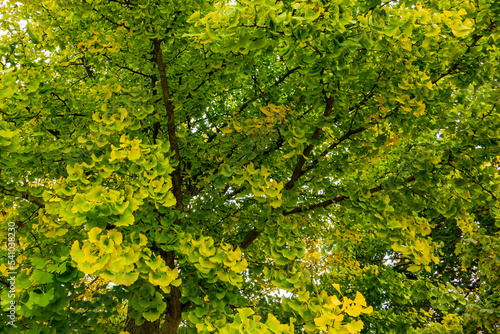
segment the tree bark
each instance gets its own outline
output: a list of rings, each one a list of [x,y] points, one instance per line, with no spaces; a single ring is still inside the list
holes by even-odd
[[[182,310],[182,306],[180,302],[181,294],[180,289],[177,287],[171,286],[170,298],[168,299],[166,312],[165,321],[161,329],[161,334],[176,334],[182,318],[181,316]]]
[[[160,329],[160,320],[153,322],[146,321],[140,326],[136,325],[134,320],[130,315],[133,311],[130,306],[127,313],[129,313],[124,330],[132,334],[176,334],[179,326],[182,319],[181,315],[182,311],[182,304],[180,303],[181,293],[178,287],[171,286],[171,291],[167,303],[167,307],[165,317],[165,321]]]
[[[136,325],[135,321],[131,316],[132,312],[134,312],[132,308],[129,305],[128,311],[128,315],[126,324],[124,330],[125,331],[131,334],[158,334],[160,333],[159,326],[159,320],[152,322],[146,321],[141,325],[140,326]]]
[[[180,168],[180,158],[179,147],[176,135],[176,128],[174,116],[174,107],[171,98],[161,46],[161,40],[153,39],[154,52],[156,57],[156,63],[158,69],[164,103],[166,109],[168,137],[171,149],[174,153],[174,159],[178,162],[172,174],[173,192],[176,199],[176,208],[179,212],[183,212],[183,203],[182,178]],[[167,306],[163,326],[159,327],[160,321],[152,322],[147,321],[140,326],[135,325],[135,321],[129,317],[124,330],[132,334],[176,334],[181,321],[182,307],[180,300],[181,296],[181,292],[178,287],[172,286],[166,302]],[[175,260],[175,255],[173,251],[164,252],[160,249],[159,251],[167,266],[172,269],[176,269]],[[154,136],[156,140],[158,130],[156,127]],[[179,220],[177,217],[175,224],[179,225]]]

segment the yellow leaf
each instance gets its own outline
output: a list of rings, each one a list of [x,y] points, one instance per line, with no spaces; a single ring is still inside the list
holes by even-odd
[[[164,272],[153,272],[155,273],[151,272],[149,274],[149,282],[154,285],[164,286],[168,286],[176,277],[177,279],[177,272],[173,271],[170,272],[174,275],[171,275],[167,274],[166,276]]]
[[[112,91],[111,90],[108,86],[104,86],[103,89],[103,90],[106,94],[105,98],[104,99],[105,102],[109,100],[110,99],[112,95]]]
[[[413,113],[416,117],[417,116],[423,115],[426,108],[426,107],[425,103],[424,103],[420,101],[419,103],[418,101],[419,107],[417,111]]]
[[[277,208],[281,206],[282,202],[280,199],[277,199],[273,201],[269,204],[274,208]]]
[[[371,306],[368,307],[362,310],[362,313],[369,314],[371,314],[373,311],[373,307]]]
[[[235,129],[237,132],[241,132],[243,130],[243,126],[241,126],[241,123],[236,121],[233,121],[233,125]]]
[[[332,296],[331,299],[332,304],[334,304],[335,306],[339,306],[343,303],[335,296]]]
[[[260,189],[256,188],[254,188],[252,186],[252,191],[254,195],[260,197],[260,196],[264,196],[265,194],[265,192]]]
[[[380,108],[379,107],[379,111],[382,117],[383,117],[387,114],[386,113],[389,109],[389,108],[384,106]]]
[[[394,36],[399,30],[399,26],[394,26],[384,31],[381,32],[387,36]]]
[[[268,108],[260,107],[260,109],[262,112],[263,113],[267,116],[272,117],[273,115],[273,114]]]
[[[7,266],[6,268],[5,264],[2,263],[0,266],[0,272],[3,274],[1,275],[5,277],[9,276]]]
[[[440,27],[438,25],[434,24],[432,26],[432,30],[426,33],[425,36],[430,37],[432,37],[438,35],[441,31]]]
[[[358,293],[357,291],[356,296],[354,300],[354,303],[358,304],[362,306],[367,306],[366,301],[363,295],[359,292]]]
[[[281,324],[273,314],[269,313],[268,314],[268,318],[265,324],[270,328],[276,333],[275,329],[276,330],[277,330],[282,326],[280,326]]]
[[[248,264],[246,260],[244,258],[243,260],[239,262],[230,268],[233,271],[237,273],[241,272],[247,268]]]
[[[349,324],[346,325],[346,327],[350,334],[351,333],[359,333],[363,328],[363,322],[360,320],[349,323]]]
[[[470,32],[470,28],[461,26],[462,27],[452,28],[452,30],[453,34],[457,37],[464,37],[468,36]]]
[[[277,188],[265,188],[264,191],[268,196],[273,197],[277,197],[279,195],[282,188],[278,184]]]
[[[421,266],[414,264],[413,264],[409,266],[408,269],[408,270],[412,272],[416,272],[420,270]]]
[[[177,202],[173,194],[174,193],[169,192],[165,197],[163,201],[163,206],[168,207],[174,206]]]
[[[323,316],[314,319],[314,321],[317,327],[321,330],[325,330],[325,326],[331,323],[331,319],[330,319],[325,315],[321,315]]]
[[[255,312],[250,308],[240,308],[242,309],[238,309],[238,313],[239,313],[241,318],[244,319],[248,318],[249,316],[254,314]]]
[[[153,270],[157,270],[159,267],[160,269],[161,264],[163,264],[163,261],[161,257],[160,256],[156,256],[155,258],[150,261],[147,261],[146,259],[145,263]]]
[[[357,304],[350,304],[352,305],[345,310],[348,315],[355,317],[359,316],[362,310],[362,306]]]
[[[99,240],[97,238],[98,234],[103,230],[97,227],[93,227],[88,233],[89,239],[90,242],[95,243]]]
[[[200,11],[197,11],[195,12],[188,18],[186,22],[188,23],[192,23],[197,22],[200,18]]]

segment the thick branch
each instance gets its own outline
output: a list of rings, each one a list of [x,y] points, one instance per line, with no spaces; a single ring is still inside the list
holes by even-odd
[[[452,67],[448,69],[448,71],[442,74],[438,77],[436,79],[432,80],[432,84],[435,84],[442,79],[447,76],[455,73],[459,66],[459,62],[456,62]],[[484,35],[476,35],[474,38],[473,42],[468,46],[466,51],[465,51],[464,55],[469,53],[473,47],[475,47],[479,41],[483,36]],[[487,31],[493,26],[495,22],[493,22],[484,30]]]
[[[338,196],[338,197],[322,202],[310,205],[303,207],[296,208],[292,210],[281,213],[285,216],[298,213],[301,213],[313,210],[317,208],[323,208],[327,207],[332,204],[340,202],[349,198],[348,196]],[[244,238],[244,239],[239,245],[240,249],[245,249],[249,247],[252,243],[264,230],[259,230],[254,227]],[[382,190],[382,186],[378,186],[370,189],[369,192],[373,194]],[[411,182],[415,180],[415,177],[412,176],[403,180],[406,183]]]
[[[167,124],[170,147],[174,152],[174,157],[177,161],[177,166],[172,174],[173,182],[173,191],[177,202],[176,207],[179,211],[183,210],[182,178],[180,168],[180,157],[179,148],[176,135],[176,129],[174,115],[174,106],[171,100],[163,56],[161,48],[161,41],[154,38],[153,42],[154,50],[156,57],[156,61],[160,76],[160,79],[163,97],[167,115]]]
[[[254,227],[244,238],[244,240],[240,243],[239,247],[244,250],[244,249],[248,248],[251,244],[263,231],[264,230],[258,230]]]
[[[292,210],[283,212],[284,217],[285,216],[298,213],[301,213],[313,210],[317,208],[324,208],[332,204],[337,203],[349,198],[348,196],[338,196],[338,197],[322,202],[314,204],[309,205],[304,207],[299,207]],[[378,186],[370,189],[369,192],[373,194],[382,190],[382,186]],[[407,183],[415,180],[414,176],[404,179],[404,182]]]
[[[4,191],[8,194],[12,196],[25,199],[29,201],[30,202],[35,204],[41,208],[45,208],[45,205],[42,199],[33,195],[23,191],[13,190],[9,190],[4,187],[4,186],[0,185],[0,190]]]
[[[307,158],[310,154],[314,147],[314,144],[309,144],[305,149],[302,155],[299,159],[296,165],[291,178],[285,185],[284,188],[288,190],[292,189],[295,183],[299,178],[301,174],[302,168],[305,163]],[[324,112],[322,116],[327,117],[332,113],[333,107],[334,97],[327,98],[327,104]],[[318,139],[322,132],[322,128],[317,127],[311,139],[314,141]]]
[[[290,70],[277,80],[274,84],[274,86],[278,86],[281,83],[289,76],[295,72],[300,69],[300,66],[296,66],[296,67]]]
[[[315,167],[319,162],[320,158],[322,158],[325,156],[340,144],[351,137],[353,135],[361,132],[367,129],[364,127],[360,127],[360,128],[353,130],[351,130],[346,133],[335,142],[332,144],[319,155],[311,164],[311,165],[301,172],[300,176],[304,175],[306,173]]]
[[[174,157],[178,162],[172,174],[173,182],[173,191],[177,202],[176,206],[177,210],[182,211],[183,207],[182,179],[180,167],[180,154],[177,140],[174,113],[174,106],[171,100],[170,94],[163,57],[160,40],[154,39],[153,43],[157,66],[159,71],[160,77],[161,88],[167,115],[167,127],[170,146],[174,153]],[[181,293],[179,287],[172,287],[168,298],[165,322],[161,330],[162,334],[172,334],[176,333],[181,320],[182,304],[180,303]],[[175,270],[175,253],[172,251],[165,252],[160,250],[162,257],[170,268]],[[175,221],[178,225],[178,220]]]

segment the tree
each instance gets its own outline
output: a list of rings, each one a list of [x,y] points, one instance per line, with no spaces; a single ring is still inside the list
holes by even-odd
[[[378,1],[316,0],[292,1],[256,0],[219,1],[115,0],[11,0],[2,5],[0,117],[0,181],[2,229],[9,238],[2,262],[2,309],[16,314],[1,325],[4,333],[188,333],[319,332],[338,333],[447,332],[484,333],[498,329],[500,312],[499,267],[499,150],[498,83],[500,3],[493,0],[465,1]]]

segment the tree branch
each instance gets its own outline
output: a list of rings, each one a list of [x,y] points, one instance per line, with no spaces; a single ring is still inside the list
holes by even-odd
[[[244,249],[248,248],[251,244],[263,231],[264,230],[258,230],[254,227],[244,238],[244,240],[240,243],[239,248],[244,250]]]
[[[324,208],[332,204],[337,203],[349,198],[348,196],[338,196],[338,197],[322,202],[314,204],[309,205],[304,207],[299,207],[292,210],[283,212],[284,217],[285,216],[298,213],[301,213],[313,210],[317,208]],[[373,194],[382,190],[382,186],[378,186],[370,189],[369,192]],[[415,177],[412,176],[403,180],[406,183],[411,182],[415,180]]]
[[[45,208],[45,205],[42,199],[26,192],[17,190],[9,190],[4,187],[4,186],[0,185],[0,190],[1,190],[12,196],[25,199],[29,201],[30,202],[35,204],[41,208]]]
[[[301,213],[313,210],[317,208],[323,208],[327,207],[332,204],[340,202],[349,198],[348,196],[338,196],[338,197],[322,202],[302,207],[296,208],[292,210],[283,212],[283,216],[291,215],[292,214]],[[264,230],[259,230],[254,227],[244,238],[242,242],[238,245],[241,249],[245,249],[249,247],[258,237]],[[382,190],[382,186],[378,186],[376,187],[372,188],[368,191],[373,194]],[[415,180],[414,175],[403,180],[406,183],[411,182]]]
[[[156,61],[159,73],[164,103],[167,115],[167,121],[168,135],[170,146],[174,153],[174,157],[177,161],[177,164],[172,174],[173,192],[176,199],[176,206],[177,210],[182,211],[183,207],[182,179],[180,167],[180,157],[179,148],[176,135],[176,128],[174,114],[174,106],[171,100],[169,88],[161,46],[161,41],[157,39],[153,39],[154,52],[156,57]]]
[[[285,185],[284,188],[288,190],[292,189],[295,183],[299,178],[301,174],[302,168],[305,163],[307,158],[310,154],[314,147],[314,144],[309,144],[305,149],[303,153],[300,157],[296,165],[291,178]],[[328,117],[331,113],[333,109],[334,97],[329,97],[331,98],[327,98],[327,104],[324,111],[323,116]],[[311,139],[314,141],[319,138],[322,132],[322,128],[317,127]]]
[[[351,130],[346,133],[335,142],[332,144],[319,155],[311,164],[311,165],[301,172],[300,176],[304,175],[305,174],[312,169],[319,163],[319,159],[322,158],[344,141],[348,139],[353,135],[362,132],[367,129],[364,127],[360,127],[360,128],[353,130]]]
[[[104,53],[100,53],[100,55],[102,55],[112,64],[118,67],[118,68],[126,70],[138,75],[143,76],[148,78],[152,77],[150,75],[137,71],[126,66],[122,66],[114,62],[108,55]]]
[[[281,83],[289,76],[295,72],[299,69],[300,69],[300,66],[296,66],[296,67],[290,70],[277,80],[274,84],[274,86],[278,86]]]

